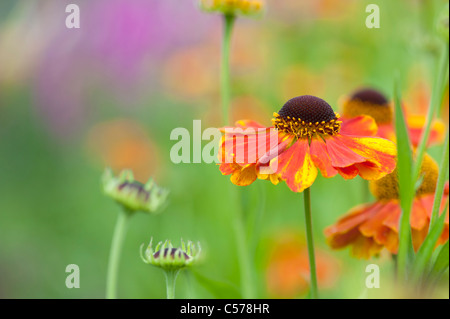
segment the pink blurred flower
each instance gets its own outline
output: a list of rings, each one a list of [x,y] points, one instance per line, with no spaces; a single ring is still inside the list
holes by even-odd
[[[80,9],[81,29],[69,29],[62,27],[52,38],[49,45],[44,52],[42,61],[35,78],[36,100],[39,115],[44,118],[52,130],[63,135],[72,133],[79,128],[90,109],[95,107],[93,101],[89,99],[93,94],[105,90],[109,100],[119,99],[120,103],[130,107],[144,94],[155,90],[158,84],[157,77],[158,66],[167,53],[200,40],[208,30],[209,17],[201,14],[192,1],[166,0],[86,0],[78,2]],[[67,14],[64,9],[71,1],[60,1],[48,5],[52,7],[47,13],[47,27],[54,28],[56,23],[64,25]]]

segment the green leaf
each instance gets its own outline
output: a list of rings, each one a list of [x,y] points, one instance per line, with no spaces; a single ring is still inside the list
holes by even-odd
[[[441,235],[444,227],[447,210],[448,206],[448,201],[446,207],[441,215],[431,229],[420,248],[416,256],[413,271],[413,280],[417,282],[417,281],[421,279],[425,271],[427,265],[430,261],[435,247],[439,238]]]
[[[435,195],[431,217],[430,228],[433,226],[438,217],[441,205],[441,201],[444,193],[444,189],[447,177],[448,168],[449,164],[449,133],[447,129],[446,139],[444,145],[444,150],[443,155],[440,166],[438,179],[435,191]]]
[[[447,241],[440,251],[438,256],[435,262],[431,272],[431,275],[438,277],[444,273],[449,267],[449,241]]]
[[[399,81],[397,77],[394,89],[395,113],[395,121],[397,141],[398,162],[397,167],[399,182],[400,203],[402,210],[402,214],[400,219],[399,240],[398,266],[397,270],[400,276],[404,279],[406,279],[406,274],[408,257],[414,254],[412,243],[410,224],[410,214],[414,195],[415,185],[412,179],[412,172],[413,166],[409,135],[405,119],[401,105],[401,98],[399,90]]]

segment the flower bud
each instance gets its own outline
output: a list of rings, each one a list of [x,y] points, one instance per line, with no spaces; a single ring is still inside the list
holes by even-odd
[[[103,190],[106,195],[112,198],[121,205],[129,212],[141,211],[151,213],[157,212],[160,207],[165,203],[168,193],[168,191],[156,185],[152,178],[145,184],[135,181],[131,170],[123,170],[118,177],[115,177],[109,168],[105,170],[103,177]]]

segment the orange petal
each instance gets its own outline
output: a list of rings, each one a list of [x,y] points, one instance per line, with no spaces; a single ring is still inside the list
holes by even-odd
[[[390,232],[390,228],[384,225],[384,222],[391,213],[392,211],[392,206],[393,206],[392,202],[387,202],[385,205],[381,206],[379,210],[369,219],[365,222],[359,226],[359,229],[362,234],[367,237],[372,237],[375,241],[377,243],[381,245],[385,244],[388,238]]]
[[[396,142],[396,135],[395,128],[392,124],[388,123],[390,124],[380,124],[378,127],[378,131],[377,136],[391,141]]]
[[[326,144],[322,139],[318,138],[314,138],[311,143],[310,148],[311,157],[314,163],[320,170],[323,176],[327,178],[333,177],[337,174],[337,170],[332,166],[330,155],[328,154]]]
[[[361,115],[356,117],[349,119],[342,118],[341,131],[340,129],[341,134],[359,136],[376,136],[378,129],[377,125],[375,121],[372,117],[365,115]]]
[[[330,157],[332,165],[336,168],[348,167],[356,163],[364,162],[365,160],[364,156],[359,155],[352,150],[348,146],[341,142],[339,134],[336,136],[331,136],[326,139],[326,144],[328,153]]]
[[[358,258],[368,259],[380,253],[380,252],[383,248],[383,246],[376,243],[372,238],[368,238],[363,236],[359,236],[352,246],[352,255]]]
[[[416,230],[420,230],[424,228],[428,223],[429,219],[426,207],[424,207],[421,200],[415,199],[413,203],[412,210],[411,209],[410,223],[412,228]],[[427,208],[431,211],[433,209],[429,208]]]
[[[415,251],[417,252],[424,241],[428,233],[429,224],[427,222],[426,225],[421,229],[412,229],[411,232],[413,246]]]
[[[235,172],[235,171],[239,171],[243,168],[241,166],[235,163],[221,163],[219,167],[220,170],[223,175],[229,175]]]
[[[317,170],[311,158],[308,141],[307,139],[299,139],[289,148],[278,156],[278,163],[277,161],[278,168],[277,173],[279,173],[282,179],[285,180],[290,189],[295,192],[301,192],[312,185],[317,176]]]
[[[343,168],[337,167],[336,168],[336,169],[341,176],[345,179],[351,179],[355,178],[358,174],[359,170],[353,165],[352,165],[348,167],[341,167]]]
[[[237,127],[246,128],[250,127],[255,128],[266,128],[266,127],[255,121],[251,120],[240,120],[236,122],[235,123],[235,124]]]
[[[338,140],[341,144],[363,157],[365,159],[359,162],[368,162],[375,165],[368,165],[366,164],[362,173],[361,177],[368,179],[378,179],[392,172],[396,166],[396,145],[392,142],[381,138],[373,137],[354,137],[342,135],[338,135],[333,138]]]
[[[398,233],[400,217],[401,217],[401,208],[399,204],[398,200],[391,200],[390,203],[391,214],[384,220],[383,224],[391,229],[397,233]]]
[[[257,177],[255,164],[253,164],[242,168],[242,169],[233,173],[230,179],[233,184],[240,186],[247,186],[251,184],[255,181]]]
[[[369,219],[379,210],[382,205],[378,203],[373,204],[366,204],[355,207],[350,212],[340,219],[339,219],[337,223],[331,226],[327,227],[324,231],[328,244],[333,248],[341,248],[351,243],[357,236],[360,233],[358,227],[360,225],[364,222]]]

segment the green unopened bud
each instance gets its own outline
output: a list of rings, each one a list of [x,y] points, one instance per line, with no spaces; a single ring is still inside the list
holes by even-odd
[[[141,245],[141,257],[144,262],[151,265],[162,268],[165,270],[178,270],[192,265],[198,261],[201,253],[201,248],[199,243],[195,244],[189,240],[186,245],[182,239],[181,242],[181,247],[175,248],[170,241],[159,242],[154,249],[152,245],[153,238],[144,252],[143,250],[144,244]]]
[[[227,15],[233,15],[231,16],[240,15],[250,16],[259,15],[263,13],[264,7],[264,0],[200,0],[199,3],[202,10],[209,12],[216,12],[221,13]]]
[[[438,17],[436,26],[438,34],[442,37],[447,44],[449,43],[449,3],[447,3],[443,8],[441,12]]]
[[[106,195],[110,197],[123,206],[125,210],[132,212],[139,211],[154,213],[158,211],[162,205],[166,202],[168,191],[156,185],[151,178],[145,185],[135,180],[131,170],[123,170],[118,177],[115,177],[109,168],[105,170],[103,177],[103,190]]]

